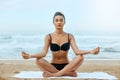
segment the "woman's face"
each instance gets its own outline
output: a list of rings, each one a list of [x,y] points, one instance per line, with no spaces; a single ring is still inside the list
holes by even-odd
[[[54,17],[54,21],[53,22],[56,28],[58,29],[62,29],[65,23],[65,21],[63,17],[63,16],[58,15]]]

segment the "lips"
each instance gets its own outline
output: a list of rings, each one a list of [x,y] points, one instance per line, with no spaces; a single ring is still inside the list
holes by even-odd
[[[58,27],[61,27],[61,25],[58,25]]]

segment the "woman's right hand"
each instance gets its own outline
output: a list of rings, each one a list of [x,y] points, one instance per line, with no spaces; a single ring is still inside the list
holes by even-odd
[[[27,53],[23,51],[22,53],[22,57],[25,59],[29,59],[30,57],[31,56]]]

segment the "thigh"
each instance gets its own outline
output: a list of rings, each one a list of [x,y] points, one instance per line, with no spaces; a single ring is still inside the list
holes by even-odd
[[[71,70],[71,72],[72,72],[76,71],[79,66],[80,68],[81,63],[82,65],[83,59],[83,55],[77,55],[77,56],[73,58],[70,62],[71,65],[75,65],[74,66]]]
[[[36,62],[39,67],[42,71],[47,71],[53,73],[58,72],[58,70],[51,64],[46,60],[42,58],[43,59],[37,59],[37,61]]]

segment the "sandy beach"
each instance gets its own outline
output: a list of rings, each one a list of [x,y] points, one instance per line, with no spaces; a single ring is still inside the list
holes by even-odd
[[[47,80],[46,78],[40,79],[19,79],[12,77],[10,77],[20,72],[21,71],[40,71],[40,70],[36,64],[35,65],[35,60],[0,60],[0,80]],[[78,68],[77,72],[98,72],[96,71],[101,72],[105,72],[118,78],[118,80],[120,80],[120,60],[85,60],[82,65]],[[59,80],[68,80],[66,79],[56,79]]]

